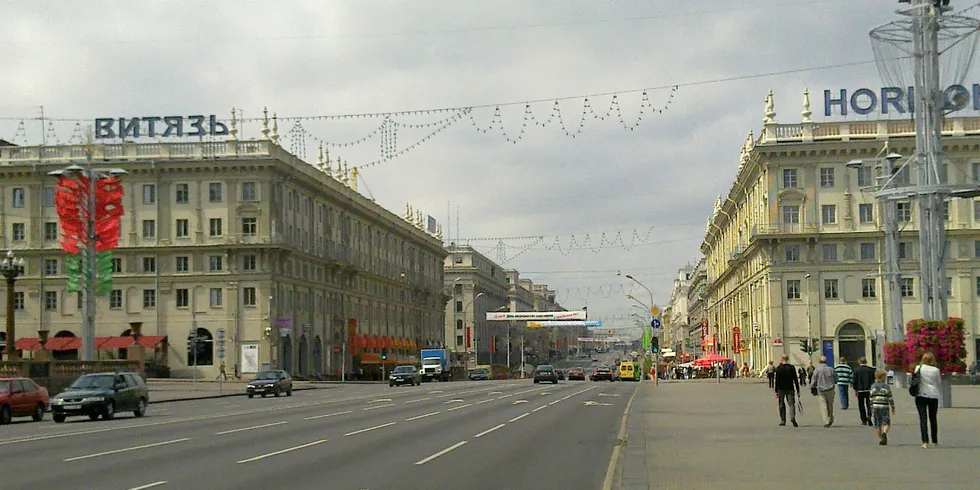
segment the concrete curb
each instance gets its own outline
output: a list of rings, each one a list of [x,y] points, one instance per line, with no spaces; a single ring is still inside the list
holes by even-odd
[[[237,392],[235,393],[222,393],[189,397],[176,398],[164,400],[152,400],[148,403],[151,405],[155,404],[172,403],[178,402],[199,400],[223,398],[241,396],[246,396],[247,394],[243,392]],[[318,389],[313,387],[304,387],[300,388],[298,387],[293,389],[293,391],[305,391]],[[151,399],[152,397],[152,391],[151,393]]]

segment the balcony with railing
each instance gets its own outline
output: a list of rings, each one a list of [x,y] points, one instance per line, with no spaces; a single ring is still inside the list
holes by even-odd
[[[0,147],[0,166],[7,165],[42,163],[63,164],[87,160],[87,153],[91,148],[93,161],[106,162],[120,162],[146,160],[202,160],[223,158],[262,157],[270,156],[281,149],[271,141],[267,140],[250,141],[126,143],[86,145],[36,146],[29,147],[7,146]]]

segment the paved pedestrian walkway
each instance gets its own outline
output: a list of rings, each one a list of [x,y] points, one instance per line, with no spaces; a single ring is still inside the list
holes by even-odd
[[[150,403],[160,403],[232,396],[244,396],[246,393],[244,381],[235,380],[227,382],[219,382],[211,380],[202,381],[167,379],[152,379],[147,382],[150,393]],[[294,391],[329,388],[333,386],[325,384],[294,381]]]
[[[939,409],[939,448],[922,449],[914,401],[905,390],[895,390],[897,412],[893,417],[888,446],[880,446],[873,428],[863,426],[852,394],[852,409],[841,411],[835,397],[835,426],[824,429],[815,397],[803,390],[803,414],[796,415],[801,427],[779,426],[777,401],[765,380],[740,379],[736,380],[702,381],[643,382],[634,400],[627,425],[627,439],[617,467],[614,487],[626,490],[654,488],[681,489],[706,488],[743,489],[776,488],[827,488],[952,489],[979,488],[977,466],[980,444],[980,386],[953,386],[954,409]]]

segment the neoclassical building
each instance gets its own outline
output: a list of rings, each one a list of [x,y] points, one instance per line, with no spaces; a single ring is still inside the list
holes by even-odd
[[[304,376],[339,376],[341,372],[378,370],[383,349],[390,363],[413,361],[421,346],[442,344],[444,319],[443,260],[446,255],[437,233],[424,229],[421,215],[397,216],[356,191],[356,173],[333,167],[323,152],[314,166],[280,148],[276,131],[265,124],[260,140],[239,141],[233,123],[226,141],[134,143],[36,147],[0,146],[0,251],[10,249],[27,260],[26,274],[15,284],[17,338],[36,338],[40,329],[55,337],[81,336],[82,295],[66,292],[65,254],[59,246],[53,179],[46,174],[71,164],[86,166],[86,151],[93,151],[92,166],[123,168],[125,197],[119,247],[113,251],[113,287],[109,295],[97,297],[97,337],[127,336],[131,322],[142,322],[142,334],[162,340],[149,347],[168,363],[174,376],[188,376],[195,362],[201,375],[214,377],[222,359],[230,376],[235,369],[245,374],[270,365]],[[190,333],[205,339],[195,351],[187,347]],[[101,356],[117,356],[113,348],[102,348]]]
[[[888,297],[883,275],[882,209],[869,188],[875,183],[871,168],[853,169],[844,165],[853,159],[873,160],[887,143],[891,152],[912,156],[914,149],[914,123],[910,120],[812,122],[808,95],[804,94],[801,123],[778,124],[771,91],[767,98],[764,125],[759,139],[750,132],[739,157],[736,178],[727,194],[718,198],[700,249],[705,256],[706,274],[705,300],[710,337],[717,336],[719,352],[758,368],[788,352],[796,365],[807,361],[801,342],[808,338],[820,339],[813,356],[846,357],[850,362],[863,355],[880,365],[880,352],[888,319]],[[980,347],[980,200],[953,200],[947,204],[949,315],[965,318],[969,362],[973,362]],[[941,179],[960,184],[980,182],[980,118],[947,118],[943,141],[944,170]],[[904,321],[923,316],[918,282],[918,214],[913,201],[899,203],[901,230],[899,250]],[[906,167],[897,178],[914,185],[916,175]],[[741,342],[735,346],[733,328],[740,329]]]

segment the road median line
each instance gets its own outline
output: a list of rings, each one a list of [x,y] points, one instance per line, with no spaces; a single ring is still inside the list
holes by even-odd
[[[479,438],[483,436],[493,432],[505,426],[507,424],[499,424],[499,425],[475,435],[474,438]]]
[[[456,449],[466,444],[468,442],[464,440],[441,451],[434,454],[415,463],[415,465],[422,465],[431,461]]]
[[[362,433],[379,429],[395,425],[397,422],[392,422],[384,424],[354,431],[344,434],[345,437]]]
[[[237,464],[243,464],[290,452],[327,442],[328,442],[327,438],[317,441],[277,451],[238,461]]]
[[[452,411],[459,410],[473,405],[471,404],[466,404],[464,405],[456,406],[456,407],[446,410],[448,411]]]
[[[510,424],[511,423],[515,422],[530,415],[530,412],[528,412],[516,417],[509,420]]]
[[[326,414],[308,417],[304,418],[304,420],[314,420],[324,418],[352,413],[352,411],[340,411],[342,412],[337,412]]]
[[[427,414],[411,417],[404,420],[408,421],[412,421],[417,420],[431,416],[437,415],[438,414],[442,412],[440,411],[429,413]]]
[[[279,422],[271,423],[241,428],[223,431],[215,433],[214,435],[222,435],[236,433],[251,430],[281,425],[289,423],[287,421],[281,421]]]
[[[63,462],[70,462],[116,454],[131,451],[150,448],[183,442],[190,440],[192,438],[180,438],[180,439],[136,446],[86,455],[63,459]]]

